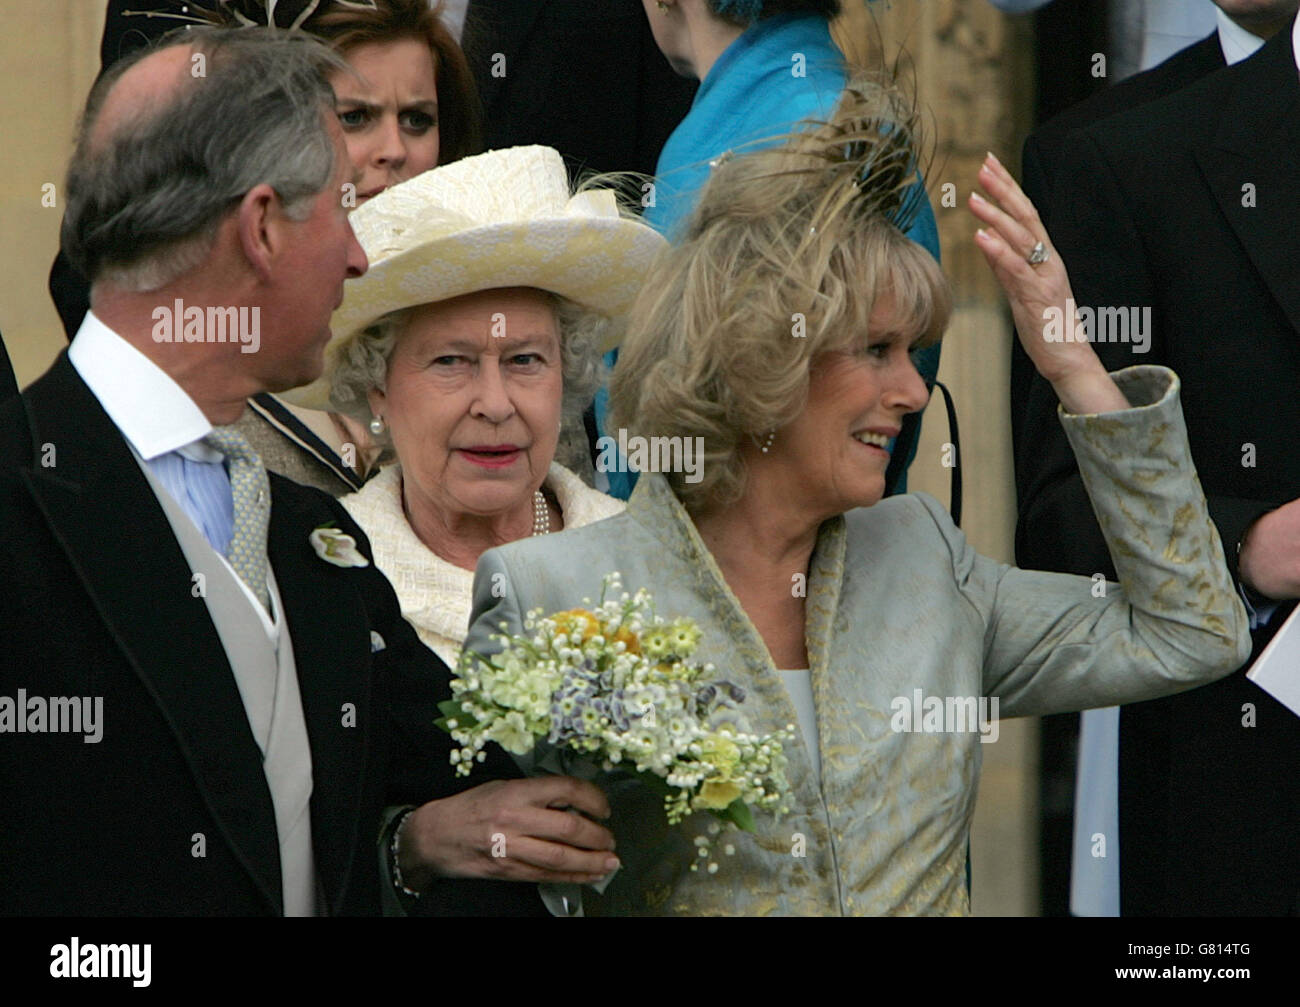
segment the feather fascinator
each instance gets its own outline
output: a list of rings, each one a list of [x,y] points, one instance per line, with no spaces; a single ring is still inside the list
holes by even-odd
[[[716,161],[686,233],[697,233],[720,216],[781,213],[812,238],[831,227],[860,226],[874,219],[906,231],[923,205],[924,187],[918,184],[929,165],[930,152],[920,132],[918,110],[892,80],[864,74],[849,82],[831,115],[825,122],[807,121],[797,132],[756,142],[762,149],[729,151]]]
[[[228,27],[268,27],[289,30],[299,29],[323,7],[331,11],[340,10],[373,11],[376,5],[370,0],[200,0],[189,0],[185,4],[173,3],[162,8],[123,11],[123,15],[167,19],[189,24],[212,25]]]

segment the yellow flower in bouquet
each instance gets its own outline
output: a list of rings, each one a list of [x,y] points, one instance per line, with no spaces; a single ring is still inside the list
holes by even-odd
[[[454,698],[439,704],[444,717],[438,722],[459,744],[450,757],[461,775],[483,758],[483,745],[494,741],[532,765],[564,772],[565,753],[594,762],[591,771],[628,772],[663,795],[667,823],[674,826],[695,811],[707,811],[743,830],[755,830],[751,809],[784,814],[788,790],[782,741],[794,736],[792,725],[771,735],[752,734],[737,711],[745,692],[730,682],[712,680],[716,668],[690,659],[702,636],[698,627],[687,617],[668,622],[654,614],[651,596],[643,590],[606,599],[622,586],[617,574],[609,575],[599,605],[543,615],[541,609],[527,614],[524,636],[497,635],[504,648],[489,658],[466,651],[451,686]],[[708,840],[696,839],[707,856]]]
[[[718,775],[727,777],[740,765],[741,753],[736,743],[725,732],[718,732],[701,740],[701,757],[715,767]]]
[[[744,794],[742,788],[733,778],[733,774],[741,767],[741,748],[725,733],[719,732],[700,740],[700,757],[704,762],[712,765],[713,772],[702,784],[699,792],[692,803],[695,808],[714,811],[725,809]]]
[[[733,802],[741,797],[743,792],[739,784],[728,780],[706,780],[702,785],[699,793],[693,803],[697,807],[704,810],[721,811],[729,807]]]
[[[626,647],[626,652],[635,655],[640,655],[642,651],[640,641],[636,634],[625,625],[620,625],[611,638],[610,643],[621,643]]]
[[[584,609],[573,609],[556,613],[551,617],[555,625],[556,634],[564,634],[571,643],[578,644],[585,643],[600,633],[600,624],[596,615]]]

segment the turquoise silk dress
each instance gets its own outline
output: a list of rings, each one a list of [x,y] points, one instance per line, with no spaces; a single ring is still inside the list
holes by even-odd
[[[715,843],[734,845],[734,856],[717,855],[717,874],[688,870],[711,816],[701,813],[669,828],[657,800],[639,785],[616,792],[612,825],[624,865],[602,896],[583,890],[588,915],[798,915],[967,914],[966,854],[983,748],[978,730],[907,731],[894,714],[899,699],[997,697],[1002,716],[1038,715],[1154,699],[1211,681],[1239,667],[1251,649],[1246,614],[1230,579],[1189,453],[1175,374],[1164,368],[1139,365],[1114,375],[1134,407],[1101,415],[1061,415],[1115,562],[1119,585],[1054,573],[1023,571],[978,555],[935,500],[922,494],[897,496],[824,522],[807,571],[806,632],[821,768],[819,781],[802,736],[788,744],[791,811],[781,819],[759,812],[756,834],[729,831]],[[523,613],[535,608],[554,613],[599,596],[603,574],[618,569],[626,589],[648,588],[662,617],[691,616],[703,630],[698,658],[747,691],[742,710],[755,731],[772,732],[798,720],[782,676],[664,477],[646,474],[621,515],[572,531],[520,541],[484,554],[478,566],[469,648],[488,654],[501,647],[489,637],[501,627],[521,633]]]

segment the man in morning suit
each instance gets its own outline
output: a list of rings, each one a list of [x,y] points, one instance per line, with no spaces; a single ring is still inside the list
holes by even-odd
[[[18,384],[2,336],[0,336],[0,402],[18,394]]]
[[[1283,618],[1275,603],[1300,597],[1300,459],[1292,438],[1300,413],[1294,391],[1300,375],[1300,181],[1300,84],[1293,2],[1223,0],[1221,21],[1272,39],[1248,59],[1214,72],[1211,39],[1192,47],[1163,68],[1104,101],[1135,104],[1096,121],[1086,114],[1026,145],[1026,173],[1082,308],[1110,309],[1107,332],[1094,323],[1095,348],[1109,369],[1144,363],[1166,364],[1179,374],[1192,451],[1209,504],[1243,588],[1271,629]],[[1168,699],[1122,708],[1119,723],[1119,909],[1124,915],[1296,914],[1300,901],[1300,719],[1244,677],[1245,668],[1227,680]],[[1034,380],[1024,397],[1016,447],[1020,506],[1016,557],[1021,566],[1110,575],[1112,567],[1055,416],[1056,401],[1049,388]],[[1162,96],[1149,92],[1152,84],[1171,88]]]
[[[1180,51],[1159,65],[1097,92],[1040,126],[1026,139],[1022,153],[1023,188],[1038,209],[1044,224],[1052,235],[1053,175],[1069,152],[1069,138],[1077,130],[1114,114],[1171,94],[1226,65],[1218,31]],[[1013,349],[1011,390],[1013,443],[1018,445],[1024,416],[1024,397],[1036,371],[1017,340]]]
[[[25,915],[378,914],[384,894],[464,912],[527,912],[541,907],[532,886],[458,879],[573,880],[607,872],[612,840],[596,823],[550,806],[570,805],[597,816],[609,813],[600,792],[576,781],[495,780],[466,791],[449,773],[449,742],[432,725],[449,673],[402,619],[391,586],[371,564],[365,537],[331,497],[270,475],[230,427],[254,392],[283,390],[316,378],[345,281],[368,267],[339,196],[351,173],[326,76],[340,60],[316,41],[260,30],[194,31],[118,63],[92,90],[68,178],[63,245],[91,282],[91,309],[69,350],[21,396],[0,405],[0,563],[17,588],[0,603],[0,743],[6,748],[0,783],[0,913]],[[260,311],[260,343],[243,340],[247,312]],[[512,766],[498,753],[483,776],[513,776]],[[505,837],[504,859],[488,853],[496,829]]]
[[[1052,185],[1057,170],[1071,154],[1070,138],[1075,131],[1117,113],[1169,95],[1251,54],[1295,12],[1298,0],[1218,0],[1216,31],[1147,70],[1102,90],[1066,110],[1035,130],[1024,143],[1022,164],[1025,191],[1035,203],[1050,234],[1057,234],[1060,226],[1052,217],[1056,201]],[[1069,878],[1071,911],[1079,915],[1119,915],[1119,855],[1117,779],[1119,712],[1117,708],[1081,712],[1070,730],[1078,746],[1078,766],[1073,770],[1074,790],[1073,845]],[[1039,474],[1038,439],[1024,436],[1025,398],[1036,373],[1017,340],[1011,351],[1011,413],[1019,498],[1023,506],[1033,479]],[[1058,535],[1039,536],[1035,528],[1022,521],[1018,530],[1017,555],[1020,565],[1077,573],[1109,572],[1109,567],[1083,569],[1093,556],[1061,552],[1062,541]],[[1106,835],[1109,845],[1102,858],[1094,836]]]

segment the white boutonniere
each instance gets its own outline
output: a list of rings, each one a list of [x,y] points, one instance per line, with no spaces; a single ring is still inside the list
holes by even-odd
[[[330,523],[315,528],[310,536],[310,541],[318,556],[327,562],[340,567],[366,567],[370,563],[358,550],[354,539]]]

